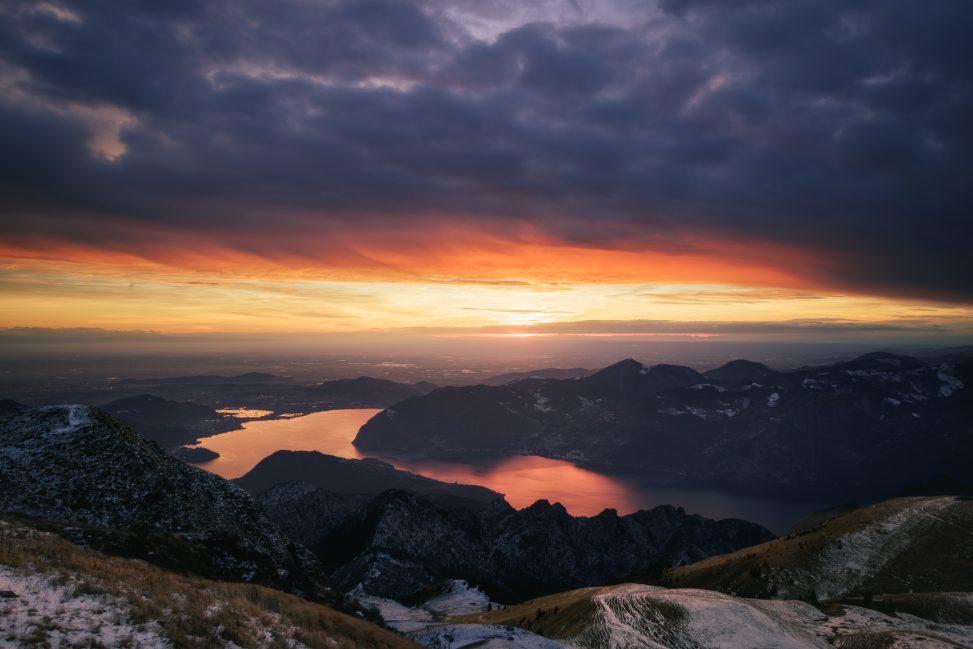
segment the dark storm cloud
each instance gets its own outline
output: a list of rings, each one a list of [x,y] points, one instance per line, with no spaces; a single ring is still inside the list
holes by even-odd
[[[968,260],[973,192],[973,86],[971,80],[973,5],[962,0],[925,4],[895,0],[852,3],[822,0],[611,2],[603,15],[581,3],[545,3],[546,20],[512,21],[485,37],[476,30],[527,10],[499,1],[471,5],[399,0],[159,3],[88,2],[69,5],[7,4],[0,14],[0,164],[4,237],[19,242],[61,237],[96,247],[138,246],[139,232],[148,227],[275,253],[276,248],[301,250],[310,235],[341,231],[343,227],[405,228],[448,216],[498,231],[526,220],[554,239],[583,244],[680,250],[690,240],[797,246],[809,253],[798,273],[840,289],[972,301],[973,265]]]

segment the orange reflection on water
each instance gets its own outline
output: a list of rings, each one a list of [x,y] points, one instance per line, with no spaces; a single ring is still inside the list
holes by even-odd
[[[625,514],[639,509],[639,502],[631,487],[620,481],[576,466],[568,462],[536,456],[514,456],[476,464],[463,464],[378,455],[399,468],[447,482],[482,485],[505,495],[508,502],[516,508],[525,507],[540,499],[559,502],[573,515],[594,515],[610,505]],[[254,467],[260,460],[278,450],[311,450],[346,458],[358,458],[377,455],[373,453],[364,454],[351,444],[359,428],[380,409],[355,409],[326,411],[289,419],[251,421],[243,424],[243,429],[205,438],[201,445],[220,454],[218,459],[197,465],[226,478],[237,478]]]
[[[564,461],[535,456],[513,456],[488,466],[396,459],[393,463],[398,467],[443,481],[482,485],[505,495],[507,501],[518,510],[540,499],[561,503],[571,514],[585,516],[598,514],[607,507],[617,508],[620,514],[630,513],[640,509],[637,497],[629,486],[619,480],[581,468]]]
[[[362,424],[382,410],[376,409],[344,409],[320,412],[301,417],[246,422],[241,429],[202,439],[202,446],[220,454],[218,459],[196,465],[228,479],[240,477],[251,469],[261,460],[279,450],[314,450],[341,457],[352,458],[364,457],[351,443]]]

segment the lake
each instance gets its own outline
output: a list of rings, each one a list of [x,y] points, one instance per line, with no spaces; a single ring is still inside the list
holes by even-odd
[[[607,508],[614,508],[622,515],[664,504],[683,507],[688,512],[718,519],[732,517],[758,522],[780,534],[813,511],[835,504],[831,501],[785,499],[734,494],[658,472],[629,473],[622,475],[602,473],[564,461],[536,456],[519,456],[485,459],[475,463],[450,462],[361,452],[351,443],[361,426],[380,409],[347,409],[320,412],[297,417],[244,422],[242,429],[204,438],[201,445],[220,454],[220,458],[196,465],[227,478],[237,478],[253,468],[260,460],[278,450],[311,450],[346,458],[377,457],[399,468],[443,481],[482,485],[503,494],[513,507],[523,508],[540,499],[561,503],[572,515],[592,516]]]

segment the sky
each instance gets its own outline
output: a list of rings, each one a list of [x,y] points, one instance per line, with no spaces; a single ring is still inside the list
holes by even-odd
[[[1,0],[0,5],[0,328],[123,330],[182,334],[224,332],[432,332],[451,335],[791,336],[816,339],[873,337],[950,343],[973,341],[973,119],[973,3],[963,0],[918,3],[911,0],[537,0],[351,0],[60,2]]]

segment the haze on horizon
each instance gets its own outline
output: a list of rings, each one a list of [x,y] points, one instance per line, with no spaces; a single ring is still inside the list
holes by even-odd
[[[268,350],[303,344],[432,350],[478,345],[509,353],[512,335],[537,351],[616,343],[769,342],[868,347],[957,345],[973,341],[973,265],[969,259],[973,197],[973,83],[970,79],[972,5],[958,0],[923,6],[901,0],[841,1],[549,0],[537,3],[422,0],[347,0],[263,2],[88,3],[4,2],[0,17],[0,349],[122,348],[262,340]]]

